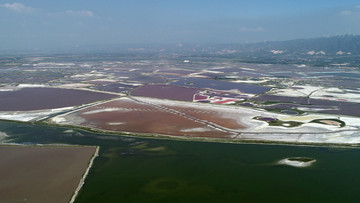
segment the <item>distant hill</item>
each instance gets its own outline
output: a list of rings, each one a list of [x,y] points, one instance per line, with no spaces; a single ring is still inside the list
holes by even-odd
[[[341,35],[339,36],[318,38],[306,39],[299,39],[287,41],[271,42],[259,43],[243,45],[241,48],[242,50],[247,49],[254,52],[270,52],[274,54],[287,54],[285,53],[294,54],[319,55],[360,55],[360,35]]]
[[[112,44],[84,46],[57,51],[45,51],[37,53],[39,54],[92,54],[95,56],[110,57],[129,56],[142,58],[151,57],[166,57],[183,56],[184,58],[193,59],[199,58],[199,60],[215,60],[215,58],[222,58],[226,60],[232,60],[249,63],[295,64],[306,64],[316,66],[331,66],[335,65],[352,66],[360,67],[360,35],[338,35],[338,36],[303,39],[299,39],[284,41],[276,41],[242,44],[182,44]],[[4,56],[11,56],[15,53],[27,54],[28,53],[34,54],[34,51],[4,51],[0,53]]]
[[[360,67],[360,35],[342,35],[338,36],[307,39],[300,39],[285,41],[266,42],[246,44],[234,44],[209,46],[201,49],[199,48],[192,51],[187,51],[192,55],[199,56],[203,55],[211,57],[217,56],[229,60],[234,60],[251,63],[305,64],[316,66],[327,66],[339,64],[350,66]]]

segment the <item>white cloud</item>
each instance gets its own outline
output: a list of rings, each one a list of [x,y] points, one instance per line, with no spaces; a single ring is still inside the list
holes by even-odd
[[[342,15],[351,15],[352,13],[352,11],[346,10],[342,11],[339,13]]]
[[[243,27],[242,26],[241,31],[248,32],[263,32],[264,30],[264,28],[260,27],[255,28]]]
[[[286,51],[280,50],[271,50],[270,52],[274,54],[282,54]]]
[[[317,53],[313,50],[306,53],[309,55],[313,55]]]
[[[15,3],[10,4],[12,3],[7,3],[0,5],[0,7],[5,8],[12,11],[20,13],[25,13],[30,12],[34,10],[32,7],[25,6],[25,5],[20,3],[14,2]]]
[[[360,5],[356,5],[358,6],[353,7],[353,9],[348,10],[344,10],[339,13],[339,15],[341,15],[347,17],[360,17]]]
[[[91,17],[95,16],[94,15],[92,11],[86,10],[72,11],[74,10],[68,10],[67,9],[66,14],[76,16]]]

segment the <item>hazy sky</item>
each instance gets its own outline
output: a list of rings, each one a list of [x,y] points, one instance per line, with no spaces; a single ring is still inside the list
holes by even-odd
[[[18,49],[59,48],[92,45],[113,45],[127,43],[144,43],[148,44],[169,43],[236,43],[266,41],[327,36],[342,34],[360,34],[360,0],[231,0],[78,0],[44,0],[6,1],[0,0],[0,49]]]

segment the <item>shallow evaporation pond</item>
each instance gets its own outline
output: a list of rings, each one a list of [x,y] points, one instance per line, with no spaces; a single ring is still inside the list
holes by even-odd
[[[299,113],[295,111],[289,110],[281,110],[281,112],[286,114],[293,115],[298,115]]]
[[[39,88],[24,88],[16,91],[12,91],[0,92],[0,111],[21,111],[34,110],[47,109],[60,108],[79,105],[86,103],[89,103],[101,100],[117,97],[117,95],[104,93],[95,92],[83,90],[66,89],[54,88],[48,88],[43,87]]]
[[[185,87],[170,85],[161,85],[157,84],[159,85],[146,85],[136,89],[132,90],[131,93],[132,96],[140,96],[156,98],[164,99],[168,99],[186,101],[192,101],[193,99],[193,95],[201,89],[189,87]]]
[[[270,90],[270,88],[256,85],[251,85],[238,83],[234,83],[225,81],[211,79],[197,78],[185,78],[172,83],[170,84],[175,85],[184,86],[202,88],[208,88],[220,90],[231,90],[236,89],[242,92],[247,93],[256,94],[260,94],[264,93],[269,90]]]
[[[276,118],[266,117],[257,117],[259,118],[255,118],[255,119],[263,121],[270,122],[276,121]]]
[[[334,73],[325,73],[321,75],[329,75],[343,77],[356,78],[360,78],[360,74],[354,73],[349,73],[338,72]]]

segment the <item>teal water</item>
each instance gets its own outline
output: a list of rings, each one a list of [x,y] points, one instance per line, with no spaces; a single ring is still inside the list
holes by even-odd
[[[358,202],[360,198],[360,149],[342,149],[338,148],[265,145],[207,143],[184,141],[164,140],[117,137],[79,131],[65,133],[66,128],[14,123],[0,122],[0,131],[5,132],[9,135],[13,142],[36,143],[60,143],[97,145],[101,147],[100,156],[96,159],[84,186],[77,198],[77,202],[251,202]],[[308,168],[296,168],[289,166],[276,165],[276,161],[289,157],[310,157],[318,160],[314,165]]]

